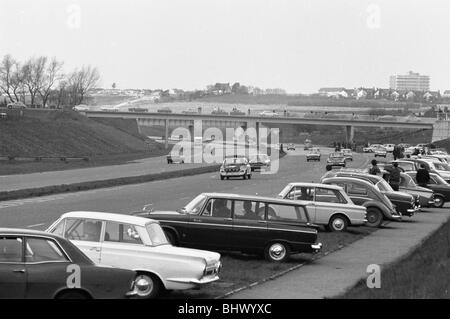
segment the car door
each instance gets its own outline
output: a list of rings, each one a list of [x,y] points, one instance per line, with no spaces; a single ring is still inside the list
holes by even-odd
[[[314,199],[315,187],[311,186],[295,186],[291,188],[291,189],[286,195],[284,198],[287,199],[295,200],[306,201],[307,209],[308,209],[309,217],[312,223],[316,223],[316,206],[317,204]]]
[[[229,238],[232,242],[232,246],[236,247],[236,249],[253,249],[264,248],[267,232],[267,220],[265,220],[265,203],[256,201],[244,200],[235,200],[233,208],[233,235]]]
[[[26,298],[38,299],[45,298],[53,298],[56,293],[62,288],[67,287],[67,281],[72,273],[68,267],[71,263],[69,258],[66,254],[54,239],[28,236],[25,239],[25,263],[28,276]],[[81,277],[79,283],[83,282]],[[81,276],[81,272],[78,274]]]
[[[67,239],[71,241],[97,265],[100,261],[101,245],[100,240],[103,230],[103,222],[99,220],[90,219],[86,218],[67,218],[66,220],[64,236]]]
[[[191,215],[189,221],[189,227],[186,231],[186,241],[191,247],[218,249],[230,249],[230,239],[233,233],[232,206],[232,200],[220,198],[209,198],[201,213],[198,215]]]
[[[357,183],[351,182],[350,182],[346,184],[346,188],[345,188],[347,193],[355,205],[362,205],[369,200],[368,195],[368,191],[364,185],[361,185]],[[342,185],[337,185],[340,186]]]
[[[331,215],[337,211],[345,211],[346,201],[337,190],[320,187],[316,187],[314,195],[315,209],[315,221],[312,223],[323,224],[328,224]]]
[[[7,298],[21,299],[25,297],[26,291],[27,275],[23,255],[23,237],[19,236],[0,235],[0,299]]]
[[[123,268],[130,268],[130,251],[142,249],[143,243],[135,226],[130,224],[108,221],[106,220],[104,236],[101,247],[101,253],[100,264]],[[151,266],[152,259],[150,258],[146,260],[147,266]]]

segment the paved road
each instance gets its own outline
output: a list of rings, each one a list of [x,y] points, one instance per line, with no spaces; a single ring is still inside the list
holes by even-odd
[[[182,207],[199,193],[212,191],[251,194],[267,195],[272,196],[277,195],[288,182],[297,181],[318,181],[325,171],[325,158],[320,162],[306,162],[302,149],[291,152],[280,161],[280,171],[274,175],[266,175],[254,173],[251,180],[230,179],[221,181],[217,172],[138,184],[87,191],[0,202],[0,224],[5,227],[23,227],[37,225],[37,229],[42,229],[47,224],[59,217],[64,212],[76,210],[88,210],[124,213],[141,210],[144,205],[152,203],[155,210],[174,210]],[[353,165],[360,165],[367,158],[363,155],[358,155]],[[323,150],[324,156],[330,150]]]
[[[399,259],[419,245],[431,233],[436,230],[444,223],[450,219],[450,210],[446,209],[428,209],[424,212],[418,214],[411,219],[406,219],[406,222],[392,222],[382,229],[378,230],[370,235],[347,246],[340,250],[319,259],[314,262],[275,279],[242,291],[230,296],[229,299],[275,299],[314,299],[332,297],[336,297],[355,285],[359,280],[367,278],[367,266],[373,264],[381,265],[381,270],[389,264]],[[383,287],[383,280],[381,276],[381,290]]]

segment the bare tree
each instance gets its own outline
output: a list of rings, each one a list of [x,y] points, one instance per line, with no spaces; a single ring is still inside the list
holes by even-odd
[[[42,56],[37,58],[31,58],[25,62],[26,63],[22,66],[23,80],[25,86],[28,90],[31,100],[31,105],[34,105],[36,96],[43,82],[46,63],[47,63],[47,57]]]
[[[17,101],[11,94],[14,69],[17,64],[17,63],[10,54],[4,56],[0,64],[0,93],[2,92],[7,95],[11,102]]]
[[[63,75],[62,75],[61,71],[63,64],[62,62],[56,60],[55,56],[48,64],[46,62],[44,65],[44,71],[37,90],[42,100],[43,107],[46,107],[46,105],[52,89],[57,82],[62,79]]]
[[[75,70],[69,77],[69,83],[75,98],[75,104],[81,104],[85,98],[88,91],[93,88],[99,83],[100,79],[100,75],[98,69],[90,66],[84,66],[79,70]]]

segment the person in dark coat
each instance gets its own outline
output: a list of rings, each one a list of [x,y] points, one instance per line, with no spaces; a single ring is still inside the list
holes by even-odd
[[[395,191],[399,191],[400,179],[401,171],[398,167],[398,163],[394,161],[393,166],[390,171],[389,183],[393,190]]]
[[[381,172],[378,166],[377,167],[377,162],[374,158],[371,162],[372,166],[369,170],[369,174],[376,175],[381,174]]]
[[[420,168],[417,170],[416,179],[417,182],[419,186],[425,187],[429,182],[430,181],[430,177],[429,173],[424,164],[420,164]]]

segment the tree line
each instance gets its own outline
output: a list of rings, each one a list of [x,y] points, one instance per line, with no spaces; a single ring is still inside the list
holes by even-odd
[[[70,107],[83,103],[89,90],[97,86],[100,80],[100,75],[98,69],[89,65],[85,65],[70,72],[65,73],[63,69],[64,62],[58,60],[54,57],[41,56],[28,58],[25,62],[20,62],[9,54],[7,54],[0,60],[0,95],[5,96],[7,100],[12,103],[17,102],[22,102],[33,107]],[[25,103],[28,99],[29,103]]]

